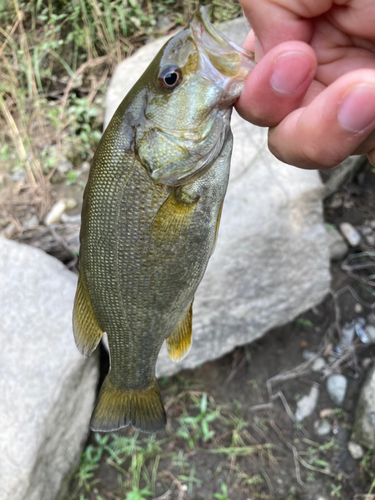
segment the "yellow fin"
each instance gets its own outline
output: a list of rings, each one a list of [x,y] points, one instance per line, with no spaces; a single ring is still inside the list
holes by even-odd
[[[80,274],[78,281],[74,304],[73,315],[73,329],[76,345],[80,352],[85,356],[90,356],[97,346],[102,336],[103,332],[99,325],[94,312],[87,288],[81,275]]]
[[[213,247],[211,255],[212,255],[215,249],[217,241],[219,229],[220,224],[221,220],[222,210],[224,201],[223,201],[220,206],[217,218],[215,230],[215,235]]]
[[[192,302],[190,307],[184,315],[179,322],[177,326],[171,334],[166,341],[169,354],[170,358],[174,361],[180,361],[185,358],[190,350],[192,341]]]
[[[164,430],[166,423],[166,415],[162,402],[159,388],[156,379],[147,387],[142,389],[123,389],[115,387],[111,381],[109,376],[107,376],[100,392],[97,404],[93,413],[90,425],[93,431],[107,432],[117,430],[123,427],[130,425],[143,432],[152,433]]]
[[[189,194],[184,191],[183,187],[177,187],[168,197],[160,208],[153,222],[150,233],[150,238],[154,240],[155,244],[160,247],[162,244],[164,249],[172,248],[178,242],[184,245],[184,239],[189,229],[192,217],[194,213],[199,197],[195,198],[191,198]]]

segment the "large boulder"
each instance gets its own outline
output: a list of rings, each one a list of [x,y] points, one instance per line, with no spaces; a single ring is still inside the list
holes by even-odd
[[[284,324],[321,301],[329,290],[330,279],[328,241],[322,217],[322,184],[317,172],[300,170],[282,163],[270,154],[267,148],[267,131],[247,123],[234,113],[232,123],[234,142],[230,182],[223,210],[217,245],[194,301],[193,346],[188,356],[178,364],[171,362],[164,345],[159,358],[157,368],[157,375],[170,375],[184,368],[192,368],[208,360],[219,357],[240,345],[253,341],[275,326]],[[109,87],[106,99],[105,126],[109,121],[118,105],[166,41],[162,39],[149,43],[118,66]],[[238,19],[221,25],[222,31],[240,45],[248,32],[248,25],[244,19]]]
[[[87,361],[80,355],[74,343],[71,324],[73,301],[77,279],[75,275],[64,267],[62,263],[37,249],[0,238],[0,405],[0,500],[54,500],[65,476],[77,462],[86,439],[98,381],[98,360],[96,355]]]
[[[357,406],[353,430],[353,434],[351,439],[355,442],[360,444],[369,449],[375,450],[375,364],[371,369],[361,390]]]

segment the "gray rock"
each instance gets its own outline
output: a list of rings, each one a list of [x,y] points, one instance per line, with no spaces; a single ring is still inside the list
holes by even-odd
[[[325,226],[327,230],[327,236],[329,248],[330,258],[333,261],[338,261],[342,259],[347,255],[348,251],[348,246],[345,242],[342,236],[335,227],[327,223]]]
[[[332,430],[332,426],[328,420],[326,419],[319,419],[314,422],[314,433],[320,436],[329,435]]]
[[[348,242],[352,247],[354,247],[358,246],[361,241],[361,236],[358,232],[351,224],[347,222],[344,222],[340,224],[340,229],[342,233]]]
[[[351,346],[354,340],[355,334],[355,324],[356,323],[353,322],[349,323],[345,323],[345,324],[342,329],[342,335],[341,344],[345,349]]]
[[[325,369],[327,365],[325,360],[322,357],[318,356],[313,362],[311,367],[312,371],[317,372],[319,372]]]
[[[363,448],[358,444],[352,441],[349,441],[347,447],[348,445],[348,449],[353,459],[357,460],[362,458],[364,453],[363,450]]]
[[[318,401],[319,395],[319,388],[317,385],[313,385],[311,389],[309,394],[302,397],[297,403],[297,408],[296,412],[295,417],[297,421],[301,421],[307,417],[312,414],[316,407]]]
[[[367,336],[370,340],[371,342],[375,342],[375,326],[371,325],[367,325],[365,328],[365,332]]]
[[[327,390],[330,397],[335,404],[340,405],[344,400],[346,392],[347,384],[347,379],[343,375],[337,374],[332,374],[327,380]]]
[[[371,449],[375,448],[375,365],[370,370],[362,389],[360,395],[357,407],[355,418],[353,435],[352,435],[351,440],[366,447]]]
[[[329,256],[326,233],[322,218],[322,184],[316,171],[300,170],[280,162],[267,150],[267,130],[251,125],[234,113],[232,121],[234,140],[230,182],[224,206],[217,245],[195,298],[193,327],[194,339],[191,351],[183,361],[177,364],[170,361],[164,345],[157,366],[158,376],[170,375],[186,368],[193,368],[210,359],[215,359],[232,350],[237,346],[253,341],[275,326],[284,324],[321,301],[328,292],[330,283]],[[109,121],[121,101],[162,46],[166,39],[162,39],[144,46],[133,56],[125,60],[117,67],[106,98],[105,125]],[[225,24],[225,33],[237,43],[241,44],[249,29],[243,18]]]
[[[0,338],[1,342],[0,359],[0,500],[53,500],[58,492],[63,478],[77,462],[88,433],[90,417],[94,401],[98,375],[98,365],[96,356],[89,360],[84,359],[77,350],[72,336],[71,315],[77,277],[65,268],[60,262],[37,249],[0,238]]]

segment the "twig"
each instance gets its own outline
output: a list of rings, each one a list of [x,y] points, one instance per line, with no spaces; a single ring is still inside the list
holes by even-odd
[[[293,445],[287,441],[280,430],[272,420],[271,419],[270,424],[275,431],[279,436],[280,439],[292,450],[295,466],[297,482],[302,486],[304,487],[305,485],[301,478],[301,472],[299,464],[299,455],[297,450],[294,445]]]

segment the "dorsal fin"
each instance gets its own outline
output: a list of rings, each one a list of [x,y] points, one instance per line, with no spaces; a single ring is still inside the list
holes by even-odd
[[[180,320],[178,324],[166,341],[169,354],[170,358],[174,361],[180,361],[187,355],[190,350],[192,341],[192,310],[193,300],[189,308]]]

